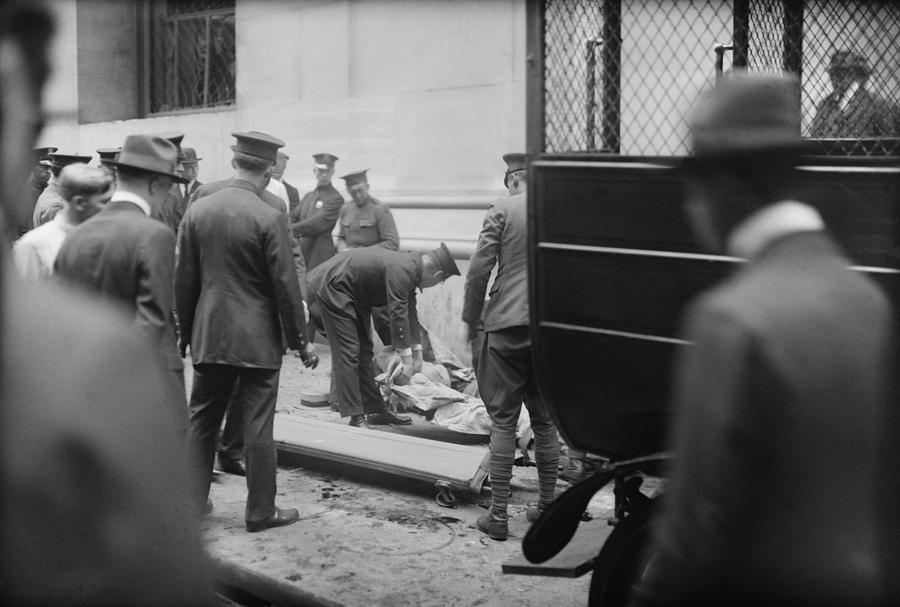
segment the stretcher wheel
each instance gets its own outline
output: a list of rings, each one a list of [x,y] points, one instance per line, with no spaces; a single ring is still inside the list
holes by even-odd
[[[436,503],[440,506],[447,508],[453,508],[455,504],[455,498],[453,494],[452,489],[446,482],[438,481],[436,483],[437,493],[435,497]]]

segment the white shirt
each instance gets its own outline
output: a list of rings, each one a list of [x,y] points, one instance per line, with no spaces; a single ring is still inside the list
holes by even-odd
[[[750,216],[734,229],[728,239],[727,250],[729,254],[746,259],[751,258],[774,240],[790,233],[806,231],[819,231],[825,229],[825,224],[818,212],[812,207],[798,201],[786,200],[766,206]]]
[[[280,198],[285,206],[286,212],[289,213],[289,198],[285,186],[279,181],[271,178],[268,184],[266,190]]]
[[[14,265],[21,276],[28,279],[43,280],[49,278],[53,273],[55,259],[61,246],[68,235],[76,226],[68,221],[65,217],[65,213],[60,212],[50,221],[26,233],[14,243],[12,248]]]
[[[147,216],[151,216],[151,208],[148,202],[140,196],[130,192],[117,190],[112,196],[109,202],[117,202],[121,201],[130,202],[138,206]]]

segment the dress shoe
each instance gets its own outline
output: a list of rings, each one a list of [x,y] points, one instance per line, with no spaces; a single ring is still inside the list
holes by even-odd
[[[219,451],[218,457],[219,467],[223,472],[230,474],[242,476],[246,476],[246,468],[243,459],[239,457],[231,457]]]
[[[491,539],[499,541],[505,541],[508,536],[508,521],[495,519],[491,516],[490,512],[486,512],[476,520],[476,526],[479,530],[487,534]]]
[[[363,414],[351,415],[348,425],[352,427],[367,427],[366,415]]]
[[[380,412],[367,414],[368,424],[377,425],[385,425],[389,424],[394,425],[408,425],[412,423],[411,417],[405,416],[399,416],[388,410],[385,410]]]
[[[298,510],[292,508],[282,509],[275,507],[275,514],[268,518],[261,521],[246,521],[246,529],[250,532],[258,532],[270,528],[289,525],[299,520],[299,514]]]

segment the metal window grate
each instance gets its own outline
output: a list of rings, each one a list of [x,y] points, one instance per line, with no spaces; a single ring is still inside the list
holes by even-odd
[[[230,105],[235,102],[235,0],[168,0],[153,4],[151,22],[151,52],[149,106],[151,114]]]
[[[698,93],[731,68],[773,71],[786,69],[799,74],[802,84],[800,104],[803,135],[819,140],[822,153],[840,155],[888,155],[900,152],[900,3],[878,0],[543,0],[544,147],[547,152],[608,152],[629,155],[665,156],[689,154],[683,118]],[[849,50],[867,64],[871,74],[842,115],[820,108],[833,93],[828,66],[835,51]]]

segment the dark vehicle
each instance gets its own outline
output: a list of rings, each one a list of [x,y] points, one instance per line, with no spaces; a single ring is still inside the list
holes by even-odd
[[[755,70],[790,70],[800,75],[803,88],[800,104],[806,136],[818,101],[829,92],[824,69],[830,49],[859,44],[860,27],[868,28],[863,48],[874,58],[869,87],[897,106],[900,84],[894,77],[900,54],[890,32],[900,25],[900,8],[891,3],[858,0],[844,3],[787,0],[716,2],[537,0],[529,3],[528,140],[532,338],[540,384],[566,444],[599,457],[604,463],[593,475],[562,494],[522,543],[526,558],[540,563],[560,551],[572,536],[591,495],[610,482],[615,484],[614,528],[594,561],[590,605],[623,604],[643,567],[649,527],[660,502],[640,490],[646,476],[665,475],[665,462],[676,455],[666,450],[672,360],[687,343],[678,337],[678,326],[686,303],[730,272],[740,259],[706,253],[695,240],[682,209],[681,188],[676,169],[688,155],[682,116],[699,90],[721,76],[728,54],[732,66]],[[862,271],[878,281],[900,306],[900,131],[883,135],[816,139],[816,149],[798,169],[796,197],[817,207],[834,235]]]

